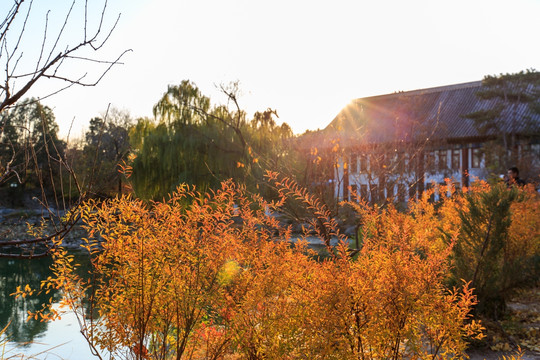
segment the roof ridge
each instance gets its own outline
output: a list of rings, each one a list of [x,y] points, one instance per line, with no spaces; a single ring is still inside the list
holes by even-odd
[[[467,89],[465,88],[479,87],[482,85],[482,81],[480,80],[478,81],[474,81],[463,83],[454,84],[435,87],[419,89],[404,91],[400,91],[388,94],[384,94],[359,98],[355,99],[354,102],[357,102],[366,99],[370,100],[381,97],[385,97],[387,98],[399,96],[423,95],[423,94],[440,92],[452,90]]]

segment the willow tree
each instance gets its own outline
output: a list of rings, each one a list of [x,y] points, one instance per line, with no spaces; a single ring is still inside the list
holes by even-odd
[[[165,196],[181,183],[189,183],[205,188],[219,183],[223,178],[242,176],[242,156],[245,146],[228,123],[233,124],[231,116],[236,116],[240,127],[245,125],[245,115],[241,113],[234,114],[224,107],[211,107],[209,98],[203,95],[195,85],[188,81],[184,81],[179,85],[171,86],[154,107],[154,113],[157,123],[149,125],[149,121],[141,118],[132,133],[131,142],[136,148],[136,158],[133,164],[133,182],[136,193],[140,196],[148,198],[157,198]]]
[[[232,178],[255,189],[263,175],[263,170],[269,168],[276,170],[288,152],[283,150],[293,133],[287,124],[277,125],[273,118],[276,114],[272,110],[256,113],[252,120],[248,120],[245,112],[240,109],[236,97],[236,88],[228,89],[221,87],[234,107],[232,109],[224,105],[212,106],[208,97],[204,96],[194,84],[184,80],[180,85],[168,87],[167,91],[154,107],[155,123],[141,118],[132,131],[130,141],[135,150],[136,157],[133,164],[133,182],[136,195],[147,198],[161,198],[174,190],[178,184],[185,183],[196,185],[203,189],[217,187],[223,180]]]

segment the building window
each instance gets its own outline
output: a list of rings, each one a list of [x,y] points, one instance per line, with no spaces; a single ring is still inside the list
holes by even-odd
[[[401,183],[399,183],[398,186],[398,191],[397,198],[399,202],[404,202],[406,198],[406,188],[405,184]]]
[[[403,172],[406,173],[410,171],[410,167],[409,166],[410,162],[410,158],[408,153],[404,153],[402,159],[403,157]]]
[[[448,168],[448,154],[447,150],[439,150],[438,153],[438,169],[440,170],[444,170]]]
[[[396,153],[395,154],[395,163],[394,168],[396,173],[397,172],[399,174],[403,174],[405,171],[404,157],[404,153],[398,152]]]
[[[378,169],[383,170],[384,168],[386,172],[387,171],[389,170],[389,163],[391,159],[387,154],[382,154],[378,156],[379,162]]]
[[[472,150],[472,168],[480,168],[483,156],[483,153],[480,148],[475,148],[473,149]]]
[[[386,198],[391,200],[393,201],[395,200],[396,192],[396,185],[393,181],[389,181],[388,183],[387,181],[386,194]]]
[[[416,192],[417,184],[415,183],[413,184],[409,184],[408,187],[409,199],[416,199]]]
[[[426,152],[426,171],[432,171],[436,170],[436,158],[435,151],[429,151],[431,152]]]
[[[361,198],[366,199],[367,201],[368,197],[368,188],[367,184],[361,184],[360,187],[360,194]]]
[[[366,155],[360,155],[359,158],[359,170],[362,174],[362,172],[366,172],[368,167],[367,168],[367,163],[368,159]]]
[[[519,151],[519,159],[522,159],[526,157],[531,151],[531,145],[529,144],[521,144],[518,149]]]
[[[371,184],[370,187],[370,199],[372,203],[374,203],[378,202],[379,198],[378,194],[379,196],[378,186],[374,184]]]
[[[358,162],[358,156],[356,153],[352,153],[350,157],[350,173],[352,173],[354,174],[358,172],[358,165],[357,160]]]
[[[460,150],[458,149],[454,149],[452,150],[451,167],[453,169],[460,169]]]

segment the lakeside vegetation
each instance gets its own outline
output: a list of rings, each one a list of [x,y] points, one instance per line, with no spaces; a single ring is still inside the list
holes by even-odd
[[[280,195],[274,202],[268,202],[232,182],[224,182],[219,190],[202,194],[187,186],[180,186],[168,201],[149,204],[129,196],[99,202],[91,201],[79,210],[89,233],[85,246],[91,255],[93,279],[87,280],[76,275],[77,266],[60,246],[53,252],[55,277],[43,281],[39,289],[60,288],[65,293],[64,304],[78,315],[85,335],[97,353],[105,351],[138,359],[151,358],[279,359],[286,358],[362,359],[379,358],[454,358],[462,356],[469,340],[482,337],[482,324],[471,315],[493,314],[502,309],[511,292],[538,279],[539,233],[538,195],[532,190],[480,184],[463,193],[452,193],[438,204],[429,202],[429,194],[411,203],[409,212],[399,212],[392,207],[381,208],[355,202],[345,204],[354,208],[360,223],[360,248],[351,250],[330,214],[321,203],[288,179],[269,172],[268,180]],[[308,211],[306,235],[315,235],[326,241],[331,257],[316,262],[302,241],[291,247],[287,241],[275,241],[290,236],[290,228],[281,226],[265,209],[279,211],[290,200],[302,203]],[[47,319],[59,316],[58,310],[49,309],[30,315]],[[31,296],[37,291],[20,288],[18,295]],[[336,246],[331,246],[328,240],[336,236],[342,241]],[[100,316],[92,316],[94,308]]]
[[[344,359],[453,358],[463,356],[468,344],[485,336],[481,318],[497,320],[504,315],[509,298],[519,289],[537,286],[540,273],[540,201],[533,187],[522,188],[476,182],[469,188],[456,190],[449,179],[446,188],[438,188],[439,200],[434,203],[430,189],[398,210],[390,200],[370,205],[360,198],[339,204],[311,182],[308,167],[322,167],[334,155],[300,149],[287,124],[277,125],[274,110],[256,113],[250,121],[237,104],[235,90],[222,89],[236,107],[213,106],[194,84],[187,81],[169,88],[153,109],[157,119],[131,119],[128,113],[111,108],[104,117],[91,120],[84,142],[68,144],[57,138],[53,112],[31,99],[15,111],[2,113],[9,145],[3,148],[4,158],[16,153],[15,164],[21,164],[16,188],[6,181],[2,190],[21,206],[33,191],[52,194],[57,204],[68,204],[69,210],[58,218],[80,220],[88,233],[83,245],[90,257],[90,278],[79,276],[81,269],[63,246],[64,233],[49,238],[43,224],[35,223],[29,229],[30,236],[47,239],[38,245],[53,257],[53,276],[30,288],[21,284],[15,295],[26,298],[40,296],[52,289],[62,290],[64,309],[46,307],[28,316],[48,322],[68,309],[78,316],[84,336],[98,358],[107,352],[119,358],[266,359],[299,358]],[[294,227],[303,236],[317,237],[325,245],[328,257],[317,257],[304,241],[289,242]],[[346,226],[355,228],[354,246],[343,233]],[[61,157],[67,173],[54,167],[55,154]],[[21,254],[33,255],[35,247],[20,247]],[[23,166],[30,158],[34,166]]]
[[[336,158],[346,154],[337,138],[327,150],[315,141],[302,147],[298,141],[317,137],[295,137],[287,124],[277,124],[277,110],[267,109],[249,116],[239,105],[237,85],[221,86],[227,105],[215,105],[189,80],[170,86],[154,105],[154,118],[133,119],[127,111],[110,108],[91,120],[82,139],[60,139],[54,112],[40,100],[74,86],[95,86],[114,67],[123,63],[127,49],[106,60],[100,51],[111,37],[120,17],[108,21],[107,3],[73,2],[60,14],[27,0],[17,0],[7,4],[0,26],[2,76],[0,80],[0,204],[16,209],[0,235],[0,257],[5,267],[18,268],[14,277],[2,277],[1,312],[25,312],[28,319],[47,321],[59,318],[65,310],[77,317],[81,332],[95,357],[131,359],[431,359],[466,357],[466,346],[484,338],[489,323],[501,326],[511,294],[537,286],[540,273],[539,194],[532,188],[480,183],[457,190],[449,179],[447,188],[438,188],[437,200],[421,190],[406,204],[395,205],[392,198],[369,204],[360,199],[340,204],[329,181],[337,168]],[[507,133],[498,120],[506,107],[525,106],[539,114],[539,72],[529,71],[485,78],[486,91],[476,94],[486,99],[497,99],[500,107],[463,115],[475,121],[476,130],[498,129],[486,148],[490,170],[498,174],[519,157],[514,126]],[[79,223],[86,229],[81,248],[89,255],[85,264],[68,251],[67,236],[77,234]],[[51,276],[26,271],[16,260],[50,259]],[[13,334],[31,337],[46,327],[45,322],[22,323],[22,317],[17,317]],[[288,241],[300,231],[303,237],[321,239],[327,256],[317,256],[304,241]],[[389,167],[386,156],[369,166],[378,179],[402,166]],[[27,98],[37,83],[49,83],[39,98]],[[26,223],[26,233],[19,232],[21,223]],[[538,136],[534,126],[527,136]],[[342,233],[347,225],[352,239]],[[39,207],[40,217],[30,216]]]

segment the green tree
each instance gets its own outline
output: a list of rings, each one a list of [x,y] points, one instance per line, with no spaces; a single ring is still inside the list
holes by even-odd
[[[98,4],[88,1],[54,4],[49,1],[46,6],[34,5],[34,1],[20,0],[2,1],[0,20],[0,66],[2,70],[0,77],[0,185],[9,183],[9,189],[18,182],[23,186],[16,186],[18,196],[22,197],[27,178],[37,178],[42,192],[37,197],[50,216],[50,221],[54,223],[54,231],[40,238],[33,236],[16,240],[0,241],[0,257],[32,258],[46,255],[48,251],[34,251],[33,245],[23,248],[23,244],[41,244],[49,242],[53,234],[63,237],[71,228],[77,219],[63,217],[61,212],[51,213],[49,204],[54,203],[58,211],[62,206],[66,209],[64,184],[56,182],[57,173],[69,174],[69,186],[74,185],[79,203],[83,200],[80,186],[71,166],[64,161],[62,150],[51,151],[52,144],[60,145],[56,136],[56,126],[53,133],[46,133],[52,123],[48,109],[40,105],[36,111],[41,112],[43,130],[40,143],[27,144],[21,148],[16,134],[25,128],[15,126],[10,129],[7,121],[8,111],[20,112],[19,108],[23,105],[22,100],[37,83],[48,83],[48,90],[39,95],[41,99],[54,95],[75,85],[95,87],[108,71],[117,64],[128,50],[111,59],[95,57],[107,42],[118,22],[119,17],[109,25],[106,17],[107,0]],[[33,248],[27,252],[10,253],[2,251],[12,246],[15,241],[18,249]],[[32,140],[33,128],[27,128],[23,140]],[[55,194],[46,194],[47,190],[53,190]],[[38,41],[40,46],[36,47],[34,41]],[[13,199],[14,195],[6,198]]]
[[[129,142],[129,134],[133,121],[128,112],[113,108],[102,117],[96,117],[90,120],[89,128],[85,135],[84,157],[85,161],[85,184],[92,194],[110,195],[114,193],[121,194],[123,181],[118,166],[123,161],[125,161],[131,149]]]
[[[525,175],[537,175],[540,164],[534,161],[540,154],[528,148],[528,138],[538,136],[540,132],[540,125],[538,121],[538,115],[540,115],[540,72],[532,69],[517,73],[494,76],[486,76],[483,80],[482,90],[477,92],[477,98],[490,101],[490,107],[465,115],[474,121],[476,127],[480,134],[493,138],[492,142],[487,145],[485,152],[488,157],[487,163],[492,165],[492,170],[497,173],[503,172],[511,166],[516,166],[523,168]]]
[[[208,97],[204,96],[194,84],[184,80],[180,85],[170,87],[153,109],[157,122],[141,119],[132,131],[130,140],[136,150],[136,158],[133,163],[133,183],[137,195],[148,198],[162,198],[171,192],[181,183],[193,184],[203,189],[216,187],[225,179],[232,178],[256,189],[262,180],[264,170],[269,168],[276,169],[285,169],[289,155],[288,141],[292,136],[292,131],[287,124],[277,125],[274,119],[275,111],[271,110],[256,113],[250,122],[240,108],[236,98],[236,86],[231,89],[221,88],[235,106],[232,110],[225,106],[212,106]]]
[[[210,99],[202,94],[196,86],[188,81],[183,81],[179,86],[169,86],[167,91],[153,108],[157,123],[151,123],[146,119],[139,120],[131,136],[131,141],[137,145],[136,158],[133,164],[134,169],[133,182],[137,195],[148,198],[158,198],[168,195],[179,183],[189,183],[204,187],[213,182],[215,175],[208,164],[214,160],[214,154],[210,153],[212,147],[220,146],[213,141],[212,124],[209,115],[210,109]],[[235,151],[230,149],[221,149],[226,152]]]
[[[538,227],[538,198],[533,189],[526,189],[515,187],[508,189],[503,183],[490,187],[485,184],[476,184],[454,202],[449,202],[453,209],[446,209],[457,212],[458,220],[449,218],[442,221],[449,223],[453,221],[459,233],[455,240],[454,253],[453,282],[458,283],[463,279],[471,282],[479,301],[477,311],[495,318],[503,314],[507,301],[517,289],[536,284],[538,277],[538,242],[539,238]]]
[[[0,139],[0,163],[5,164],[10,168],[9,174],[4,181],[8,183],[11,191],[16,191],[12,200],[19,199],[26,188],[41,187],[41,192],[52,192],[60,187],[59,174],[57,165],[64,153],[65,143],[58,139],[57,133],[58,129],[52,109],[43,105],[37,99],[27,99],[22,101],[15,107],[1,113],[0,118],[0,126],[3,130]]]

